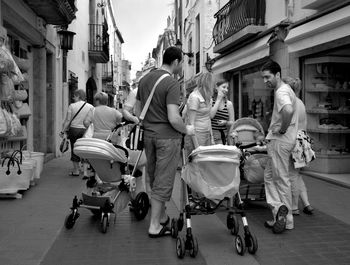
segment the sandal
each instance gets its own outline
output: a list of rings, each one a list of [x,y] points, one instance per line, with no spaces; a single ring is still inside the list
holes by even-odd
[[[166,227],[168,226],[163,226],[161,230],[160,229],[159,233],[155,234],[149,233],[148,234],[150,238],[157,238],[165,236],[167,236],[171,235],[171,231],[170,228]]]

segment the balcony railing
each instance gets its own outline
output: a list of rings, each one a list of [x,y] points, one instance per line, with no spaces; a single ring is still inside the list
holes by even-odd
[[[113,70],[112,72],[113,66],[113,62],[110,61],[104,64],[102,64],[102,80],[105,82],[109,82],[113,81]]]
[[[109,60],[109,35],[107,32],[107,26],[103,24],[89,24],[90,32],[90,38],[88,46],[89,54],[90,57],[97,63],[107,63]]]
[[[231,0],[222,8],[217,12],[214,16],[217,20],[213,30],[213,36],[216,46],[248,26],[265,26],[265,14],[266,4],[265,0]]]

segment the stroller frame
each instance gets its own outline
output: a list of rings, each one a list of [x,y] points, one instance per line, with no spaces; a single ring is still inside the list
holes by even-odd
[[[86,183],[87,187],[93,189],[92,196],[82,193],[82,198],[78,200],[77,195],[73,199],[72,205],[70,208],[70,212],[65,219],[65,227],[68,229],[72,229],[80,215],[78,208],[84,208],[89,210],[96,216],[100,215],[100,226],[102,234],[107,232],[107,228],[110,224],[111,215],[114,215],[114,225],[116,222],[116,214],[114,211],[115,203],[120,196],[122,192],[127,192],[130,196],[130,208],[134,213],[137,220],[141,220],[144,219],[148,212],[149,206],[149,199],[146,192],[141,192],[136,195],[136,178],[137,166],[143,153],[143,149],[138,155],[132,172],[130,176],[128,161],[127,163],[117,162],[122,172],[126,172],[121,177],[120,181],[114,182],[107,182],[97,183],[95,176],[89,178]],[[126,123],[121,123],[114,129],[105,141],[110,142],[111,136],[120,128],[126,125]],[[124,151],[127,159],[129,156],[128,150],[121,146],[115,145],[113,146]],[[116,192],[116,194],[112,196],[105,195],[109,192]],[[110,164],[111,170],[114,163],[111,160]]]
[[[222,200],[214,207],[210,207],[210,200],[205,198],[200,201],[204,202],[204,207],[200,208],[205,211],[198,211],[194,209],[193,205],[191,206],[192,199],[188,191],[188,186],[182,178],[181,181],[181,211],[178,218],[172,218],[171,223],[171,236],[176,239],[176,251],[178,258],[183,259],[188,250],[191,257],[196,257],[198,253],[198,243],[197,239],[193,234],[191,222],[191,215],[213,214],[217,208],[221,205],[224,200],[228,203],[226,207],[229,211],[226,220],[226,224],[232,235],[236,236],[234,242],[236,250],[239,255],[244,255],[247,247],[250,254],[255,254],[258,248],[257,240],[254,234],[250,231],[247,218],[243,208],[243,204],[238,190],[238,201],[239,203],[237,209],[234,206],[233,198],[226,197]],[[240,215],[241,217],[244,229],[244,236],[239,235],[239,223],[236,215]],[[182,141],[182,165],[186,165],[186,151],[184,147],[184,141]],[[180,237],[179,234],[182,230],[186,223],[186,233],[185,237]],[[198,147],[196,139],[193,139],[195,146]],[[194,207],[199,205],[195,202]]]

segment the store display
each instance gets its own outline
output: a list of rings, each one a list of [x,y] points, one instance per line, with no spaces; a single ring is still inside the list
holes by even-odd
[[[305,59],[303,79],[304,81],[304,101],[306,106],[308,125],[307,130],[313,140],[313,148],[316,152],[317,159],[313,161],[307,170],[323,173],[349,173],[350,171],[350,109],[350,77],[347,72],[350,66],[350,57],[328,56],[323,57],[311,58]]]

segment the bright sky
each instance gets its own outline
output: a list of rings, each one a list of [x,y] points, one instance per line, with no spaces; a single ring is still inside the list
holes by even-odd
[[[142,64],[152,51],[152,49],[156,47],[159,35],[163,33],[167,25],[167,17],[171,15],[173,7],[174,0],[112,0],[117,26],[121,33],[125,43],[122,46],[123,59],[129,60],[132,64],[131,79],[135,78],[135,74],[137,70],[141,70]]]

